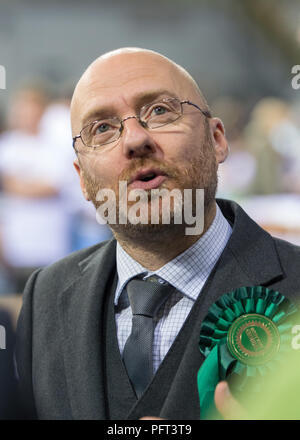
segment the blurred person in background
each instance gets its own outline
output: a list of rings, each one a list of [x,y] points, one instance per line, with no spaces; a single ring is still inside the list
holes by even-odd
[[[43,145],[48,146],[50,152],[57,164],[61,169],[60,195],[63,202],[63,209],[68,217],[69,227],[69,252],[75,251],[87,246],[95,244],[105,240],[111,237],[111,232],[107,225],[101,225],[96,221],[94,209],[91,205],[85,203],[77,180],[77,175],[74,171],[73,162],[75,158],[74,150],[71,145],[70,107],[71,95],[67,92],[63,91],[58,99],[53,100],[47,107],[41,119],[40,126],[40,133]]]
[[[215,100],[212,104],[212,109],[214,113],[219,115],[226,128],[226,135],[229,143],[230,153],[227,159],[218,171],[219,186],[217,196],[227,198],[233,198],[237,200],[246,194],[255,177],[256,169],[256,161],[254,155],[246,148],[243,136],[243,130],[245,122],[247,110],[246,105],[237,99],[228,96],[224,96]]]
[[[288,103],[277,98],[271,97],[262,99],[256,104],[251,113],[250,121],[245,128],[244,133],[244,142],[249,152],[255,157],[256,165],[255,176],[249,190],[249,194],[264,195],[284,192],[284,188],[282,184],[282,180],[284,169],[284,158],[283,151],[274,148],[273,139],[274,133],[278,126],[288,119],[290,110]]]
[[[8,267],[6,267],[6,263],[2,253],[2,247],[1,240],[2,242],[1,231],[1,218],[0,221],[0,296],[15,292],[16,287]],[[5,129],[5,123],[4,112],[0,108],[0,140],[1,136]],[[2,199],[1,195],[2,191],[2,187],[1,176],[0,177],[0,212],[2,208]]]
[[[300,207],[300,134],[297,110],[297,102],[293,105],[281,99],[273,97],[267,97],[257,102],[252,111],[250,121],[244,131],[244,142],[247,149],[256,158],[256,166],[254,178],[242,203],[243,208],[265,229],[270,233],[278,237],[300,245],[300,229],[299,225]]]
[[[18,90],[13,97],[8,116],[8,130],[0,137],[0,169],[2,185],[1,218],[0,216],[2,254],[5,262],[9,267],[14,278],[16,291],[21,292],[26,280],[33,269],[47,264],[67,254],[69,250],[68,226],[61,199],[60,190],[62,175],[62,169],[56,157],[40,135],[40,122],[49,100],[46,88],[37,84],[29,85]]]
[[[300,108],[300,102],[296,102],[289,105],[289,109],[273,128],[270,134],[270,141],[273,149],[281,155],[283,164],[282,169],[282,177],[281,179],[283,191],[290,193],[296,193],[300,194],[300,120],[299,116]]]

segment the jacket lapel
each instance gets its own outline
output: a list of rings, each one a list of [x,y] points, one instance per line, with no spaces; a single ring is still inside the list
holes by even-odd
[[[105,308],[106,290],[113,282],[115,271],[115,241],[111,240],[87,258],[79,263],[78,276],[67,289],[58,295],[58,308],[62,331],[62,343],[66,378],[72,413],[74,419],[106,419],[105,385],[104,379],[104,358],[101,351],[104,330],[103,325],[103,312]]]

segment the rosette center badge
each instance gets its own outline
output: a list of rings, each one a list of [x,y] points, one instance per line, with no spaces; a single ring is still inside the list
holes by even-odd
[[[236,319],[229,329],[227,336],[227,345],[230,352],[234,357],[244,364],[256,366],[264,363],[272,359],[278,351],[280,346],[280,335],[276,325],[272,321],[272,320],[262,315],[253,313],[243,315]]]

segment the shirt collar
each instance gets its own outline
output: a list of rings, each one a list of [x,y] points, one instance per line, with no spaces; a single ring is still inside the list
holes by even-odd
[[[115,305],[117,305],[122,291],[129,280],[139,275],[144,274],[148,276],[155,274],[172,285],[184,295],[192,300],[196,300],[204,283],[218,260],[228,241],[231,234],[232,230],[228,222],[223,215],[217,204],[216,206],[216,214],[214,219],[208,230],[189,248],[159,269],[153,272],[148,270],[135,260],[123,249],[121,245],[117,242],[116,258],[118,278],[118,284],[115,295]]]

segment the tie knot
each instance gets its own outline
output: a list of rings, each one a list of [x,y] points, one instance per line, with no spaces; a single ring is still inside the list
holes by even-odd
[[[154,317],[160,307],[165,301],[170,294],[174,289],[170,284],[166,283],[160,283],[155,277],[151,277],[146,280],[142,280],[136,278],[129,281],[126,288],[133,315],[142,315],[152,317]]]

